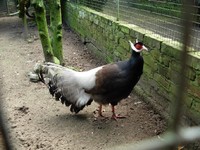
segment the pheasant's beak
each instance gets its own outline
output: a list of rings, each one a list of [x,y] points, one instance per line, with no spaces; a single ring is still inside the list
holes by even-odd
[[[130,45],[132,50],[133,50],[137,52],[141,52],[143,50],[149,51],[148,48],[143,45],[142,46],[139,50],[135,47],[133,43],[129,40]],[[136,41],[137,42],[138,42],[137,38]]]
[[[144,50],[149,51],[148,48],[143,45],[142,48]]]

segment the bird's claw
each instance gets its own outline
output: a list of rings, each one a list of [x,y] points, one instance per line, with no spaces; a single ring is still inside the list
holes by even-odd
[[[113,118],[116,122],[118,119],[122,119],[126,118],[126,116],[122,116],[119,114],[115,115],[117,114],[113,114],[111,118],[112,120]]]
[[[98,118],[105,119],[109,117],[105,117],[101,112],[100,113],[98,109],[94,111],[93,114],[95,118],[96,121],[97,119]]]

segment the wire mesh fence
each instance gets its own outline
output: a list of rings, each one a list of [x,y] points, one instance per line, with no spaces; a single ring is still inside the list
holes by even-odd
[[[182,45],[182,40],[183,32],[182,32],[184,25],[181,18],[182,4],[179,0],[122,0],[77,0],[76,3],[86,6],[100,12],[116,17],[116,20],[125,21],[129,23],[134,24],[146,30],[146,32],[151,31],[155,37],[160,39],[162,41],[166,41],[173,45],[180,46]],[[189,7],[193,10],[192,13],[192,19],[193,25],[192,30],[190,34],[191,37],[190,50],[196,51],[200,51],[200,0],[193,0],[193,5]]]

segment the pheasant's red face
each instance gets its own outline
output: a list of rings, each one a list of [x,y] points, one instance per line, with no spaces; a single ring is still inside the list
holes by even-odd
[[[135,47],[137,50],[141,50],[143,45],[139,43],[137,43],[136,42]]]
[[[144,46],[142,42],[138,42],[137,39],[135,44],[133,44],[130,40],[129,42],[132,50],[136,52],[140,52],[144,50],[148,51],[148,49]]]

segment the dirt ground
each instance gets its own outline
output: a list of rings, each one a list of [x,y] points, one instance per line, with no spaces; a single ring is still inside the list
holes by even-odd
[[[94,102],[78,114],[76,115],[71,113],[68,108],[63,105],[59,102],[55,101],[48,92],[46,86],[41,83],[31,83],[27,75],[32,69],[36,62],[43,62],[43,56],[41,44],[38,36],[36,27],[32,24],[30,24],[29,29],[32,38],[28,42],[24,40],[22,21],[17,17],[5,17],[0,19],[0,62],[3,84],[3,102],[1,102],[6,113],[6,120],[10,135],[9,135],[15,149],[20,150],[33,150],[37,149],[44,150],[80,150],[78,149],[95,150],[104,149],[123,144],[133,142],[137,142],[148,137],[157,136],[165,130],[165,121],[137,96],[133,94],[128,98],[120,103],[117,107],[116,111],[123,115],[128,115],[127,118],[116,121],[109,119],[104,120],[100,119],[96,120],[93,113],[96,109],[98,105]],[[102,64],[95,59],[72,31],[66,29],[64,31],[63,40],[64,56],[66,65],[77,67],[86,70],[96,67]],[[111,116],[111,110],[109,106],[106,106],[104,114],[106,116]]]

